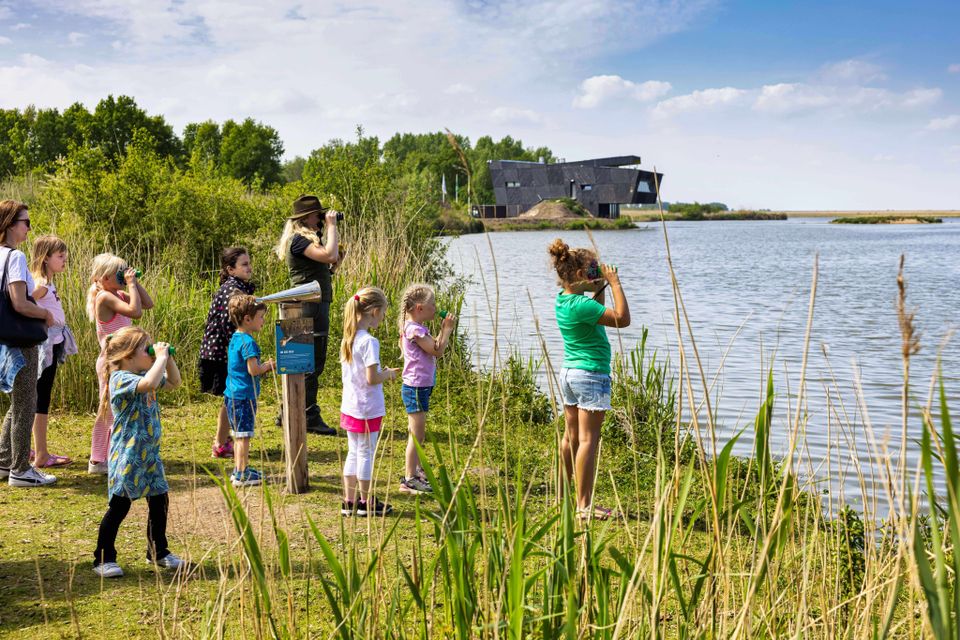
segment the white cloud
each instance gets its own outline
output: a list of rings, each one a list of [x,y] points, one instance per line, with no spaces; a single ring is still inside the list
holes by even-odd
[[[839,113],[879,111],[903,109],[907,110],[925,107],[937,102],[943,94],[939,88],[913,90],[902,93],[893,92],[886,89],[860,86],[844,87],[798,83],[781,83],[762,87],[753,104],[754,111],[774,115],[789,115],[829,110]]]
[[[541,116],[532,110],[512,107],[498,107],[492,110],[489,117],[494,122],[500,124],[513,124],[517,123],[536,124],[541,121]]]
[[[579,88],[580,94],[573,99],[573,108],[590,109],[612,100],[634,100],[640,102],[649,102],[657,99],[668,93],[672,88],[669,82],[651,80],[639,84],[624,79],[618,75],[599,75],[588,78],[581,83]]]
[[[879,65],[856,59],[849,59],[825,65],[820,70],[819,77],[825,84],[854,84],[859,85],[887,79]]]
[[[928,131],[943,131],[955,129],[960,123],[960,115],[955,114],[940,118],[935,118],[929,121],[925,128]]]
[[[78,32],[70,32],[67,37],[68,42],[73,46],[78,46],[82,44],[88,37],[86,34]]]
[[[684,113],[709,110],[735,105],[741,102],[749,94],[746,90],[730,87],[705,89],[694,91],[688,94],[674,97],[659,102],[652,111],[654,117],[665,118]]]
[[[947,68],[948,73],[954,74],[959,73],[960,73],[960,63],[956,63],[954,64],[950,64]]]
[[[12,31],[18,31],[27,29],[31,27],[32,26],[28,23],[18,23],[10,27],[11,32]]]
[[[9,37],[0,36],[0,45],[7,45],[12,43],[12,41]]]

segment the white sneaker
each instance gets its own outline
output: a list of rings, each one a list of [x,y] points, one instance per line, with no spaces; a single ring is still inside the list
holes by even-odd
[[[106,562],[94,567],[92,571],[103,578],[118,578],[124,575],[122,570],[118,563],[114,562]]]
[[[161,558],[156,560],[155,564],[160,567],[173,570],[176,570],[186,564],[186,563],[172,552]]]
[[[108,472],[108,463],[105,461],[95,463],[91,461],[88,464],[88,473],[93,474],[106,475]]]
[[[50,485],[56,482],[56,477],[42,472],[38,470],[35,467],[31,466],[24,471],[19,473],[11,471],[8,480],[9,486],[20,487],[33,487]]]

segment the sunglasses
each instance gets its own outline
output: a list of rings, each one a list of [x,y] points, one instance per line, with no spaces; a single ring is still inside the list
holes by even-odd
[[[19,218],[14,221],[14,225],[15,224],[19,222],[23,222],[29,230],[30,228],[31,230],[31,222],[29,218]]]

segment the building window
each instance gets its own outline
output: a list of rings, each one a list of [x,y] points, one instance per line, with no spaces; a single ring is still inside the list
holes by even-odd
[[[506,183],[506,187],[509,188],[515,188],[520,187],[520,182],[518,181],[507,181]]]
[[[582,184],[581,186],[581,190],[584,191],[592,191],[593,184]]]
[[[652,191],[650,183],[645,181],[639,181],[637,187],[637,192],[644,193],[652,193]]]

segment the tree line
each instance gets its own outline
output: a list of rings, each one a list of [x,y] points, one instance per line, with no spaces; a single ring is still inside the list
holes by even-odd
[[[333,139],[311,152],[307,158],[298,157],[283,162],[284,145],[276,129],[251,118],[220,123],[211,120],[187,124],[180,137],[162,115],[149,115],[131,96],[109,96],[101,100],[92,111],[79,102],[61,111],[55,108],[0,109],[0,177],[57,171],[57,165],[75,153],[95,151],[108,162],[118,166],[133,143],[182,168],[205,164],[222,176],[239,180],[251,190],[262,191],[296,181],[325,167],[334,158],[347,159],[358,167],[376,162],[389,179],[409,187],[416,183],[438,194],[445,177],[448,200],[490,203],[494,200],[487,165],[488,160],[556,161],[548,147],[530,148],[508,135],[497,141],[490,136],[482,136],[473,143],[467,137],[443,132],[421,133],[398,133],[382,144],[376,136],[366,136],[358,125],[355,140]]]

